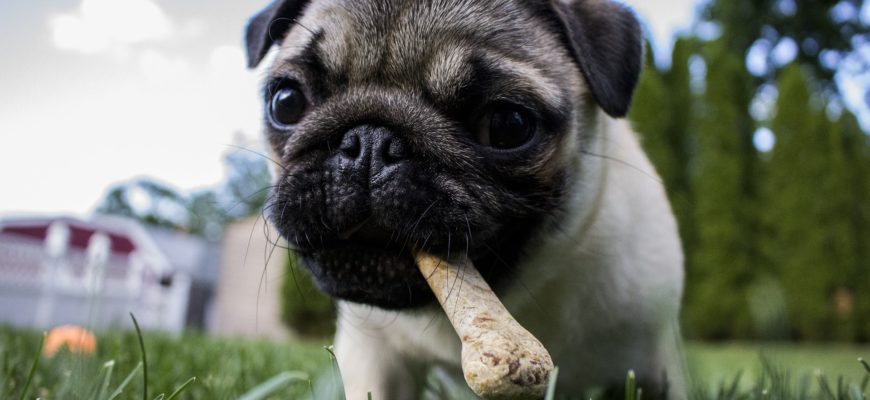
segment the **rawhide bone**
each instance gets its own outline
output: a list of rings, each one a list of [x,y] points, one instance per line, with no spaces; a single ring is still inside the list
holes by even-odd
[[[541,399],[545,396],[550,372],[554,367],[551,357],[542,344],[512,317],[470,261],[453,263],[423,252],[418,252],[415,256],[416,262],[461,340],[461,363],[466,382],[475,393],[485,399]]]

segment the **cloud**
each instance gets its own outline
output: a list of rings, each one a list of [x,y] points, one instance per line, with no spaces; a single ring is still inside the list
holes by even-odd
[[[217,78],[222,78],[226,77],[235,78],[249,75],[245,69],[246,63],[244,52],[241,47],[230,45],[223,45],[215,48],[211,53],[209,59],[209,69],[211,74]]]
[[[192,71],[189,63],[182,59],[175,58],[171,58],[160,52],[150,49],[148,49],[141,52],[139,56],[139,66],[141,71],[149,81],[156,83],[177,83],[186,77]]]
[[[60,49],[90,54],[102,52],[143,42],[165,39],[172,34],[172,25],[163,10],[151,0],[82,0],[78,10],[72,13],[59,15],[50,18],[49,23],[54,44]]]

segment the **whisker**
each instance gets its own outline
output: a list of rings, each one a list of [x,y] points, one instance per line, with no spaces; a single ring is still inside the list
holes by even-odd
[[[245,251],[242,264],[242,269],[247,265],[247,261],[250,249],[253,239],[256,223],[251,226],[251,229]],[[258,293],[255,300],[255,331],[259,330],[258,329],[258,323],[259,307],[260,293],[259,286],[258,289]],[[264,263],[263,269],[261,273],[261,283],[262,281],[262,277],[266,272],[267,267]]]
[[[253,197],[258,195],[267,190],[271,190],[277,188],[277,185],[269,185],[248,195],[237,201],[228,208],[227,207],[224,211],[228,213],[237,207],[242,204],[249,205],[248,201]],[[266,202],[267,204],[271,200],[274,194],[270,194]],[[211,204],[219,205],[217,201],[216,201]]]
[[[266,155],[257,151],[241,146],[233,144],[225,144],[225,146],[237,149],[238,150],[245,151],[261,157],[262,158],[273,163],[276,166],[280,168],[284,171],[287,169],[277,161]]]
[[[457,272],[456,277],[451,285],[450,289],[445,297],[445,303],[447,299],[449,299],[453,292],[456,287],[458,281],[460,281],[460,274]],[[451,234],[448,230],[448,235],[447,256],[446,254],[447,260],[451,260]],[[459,267],[462,268],[462,266]]]
[[[461,291],[464,281],[464,277],[468,268],[469,268],[470,259],[468,255],[469,251],[469,242],[468,235],[465,235],[466,245],[466,249],[464,257],[465,261],[460,264],[460,272],[457,278],[460,281],[459,286],[457,293],[457,297],[461,297]],[[454,308],[454,315],[457,310]]]
[[[598,154],[590,152],[586,150],[581,150],[582,154],[590,156],[597,157],[613,162],[626,166],[637,171],[659,183],[664,184],[662,180],[654,174],[628,162],[606,155]]]
[[[409,240],[413,235],[420,223],[425,216],[432,208],[438,201],[438,199],[436,199],[427,207],[416,221],[411,227],[407,234],[404,242],[401,248],[400,252],[404,252],[406,246]]]

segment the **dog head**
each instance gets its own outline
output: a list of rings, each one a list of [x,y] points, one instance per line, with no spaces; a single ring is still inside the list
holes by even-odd
[[[617,118],[626,114],[643,60],[640,29],[631,11],[607,0],[578,0],[571,2],[536,0],[423,1],[415,0],[278,0],[250,19],[246,35],[249,67],[256,67],[274,44],[280,46],[264,80],[265,127],[269,143],[279,162],[274,194],[268,208],[270,219],[297,253],[323,290],[337,298],[398,310],[430,303],[433,298],[411,255],[413,248],[438,253],[467,254],[492,286],[509,280],[532,237],[559,214],[567,198],[569,171],[582,156],[580,149],[592,133],[599,109]]]

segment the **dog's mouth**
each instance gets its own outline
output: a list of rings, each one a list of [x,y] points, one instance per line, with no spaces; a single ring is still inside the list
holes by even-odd
[[[313,274],[321,289],[336,298],[360,303],[364,303],[388,309],[401,309],[417,307],[432,303],[434,298],[425,280],[415,264],[412,252],[416,244],[377,224],[369,218],[344,230],[312,247],[297,249],[303,263]]]
[[[387,229],[382,228],[373,222],[371,217],[370,217],[349,228],[338,233],[336,237],[339,242],[355,242],[372,245],[385,244],[389,244],[395,235],[390,233]]]
[[[339,251],[346,248],[368,248],[372,251],[387,251],[395,253],[407,253],[411,255],[416,243],[411,243],[393,230],[384,227],[369,217],[347,228],[321,238],[316,243],[308,242],[296,247],[297,252],[304,253]]]

